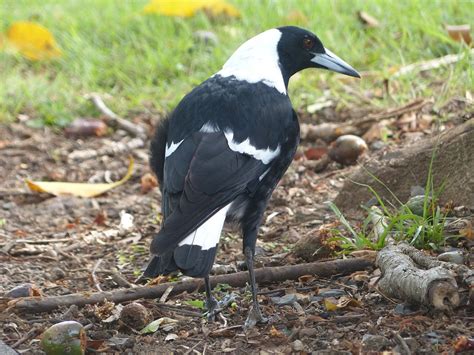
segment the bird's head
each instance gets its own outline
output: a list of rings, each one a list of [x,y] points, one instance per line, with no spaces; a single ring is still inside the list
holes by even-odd
[[[228,60],[217,74],[226,77],[234,76],[238,79],[245,80],[252,83],[263,82],[286,94],[289,78],[297,72],[307,68],[321,68],[347,75],[360,78],[358,72],[348,64],[326,48],[316,35],[304,29],[293,26],[286,26],[265,31],[243,43]]]
[[[325,47],[317,36],[309,31],[298,27],[291,26],[287,26],[276,29],[281,32],[281,36],[278,42],[277,47],[281,70],[284,76],[290,77],[298,71],[308,68],[320,68],[351,76],[360,78],[359,74],[356,70]]]

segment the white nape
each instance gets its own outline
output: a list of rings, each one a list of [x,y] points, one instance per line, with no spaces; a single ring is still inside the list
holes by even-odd
[[[224,132],[229,148],[234,151],[252,156],[256,159],[261,161],[265,164],[269,164],[272,160],[280,154],[280,145],[274,150],[269,148],[265,149],[258,149],[251,144],[249,138],[239,143],[238,143],[233,140],[234,134],[232,131],[228,130]]]
[[[250,39],[241,45],[227,61],[221,70],[215,74],[224,77],[235,76],[236,79],[245,81],[252,83],[262,82],[267,85],[276,89],[282,94],[286,94],[286,88],[279,64],[279,58],[277,46],[282,34],[278,29],[270,29]]]
[[[225,220],[227,212],[231,204],[228,204],[216,213],[203,224],[178,244],[179,246],[188,245],[196,245],[200,246],[202,250],[207,250],[211,248],[216,247],[219,242],[222,230]]]
[[[169,157],[169,156],[175,152],[184,140],[184,139],[176,143],[172,142],[168,146],[168,143],[165,148],[165,158]]]

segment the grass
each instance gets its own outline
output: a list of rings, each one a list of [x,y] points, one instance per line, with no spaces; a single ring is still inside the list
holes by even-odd
[[[423,195],[414,196],[406,203],[402,203],[383,182],[369,172],[375,181],[387,189],[399,206],[388,206],[372,187],[364,184],[354,183],[369,189],[376,199],[380,207],[375,213],[381,217],[376,219],[378,224],[383,223],[383,232],[376,233],[370,214],[375,214],[372,209],[361,228],[357,229],[352,226],[334,203],[328,202],[329,206],[349,235],[338,230],[334,230],[334,241],[338,242],[343,253],[362,249],[380,250],[385,246],[389,235],[396,241],[404,241],[419,249],[431,249],[436,250],[445,245],[448,240],[453,237],[444,234],[447,214],[443,212],[438,204],[439,197],[444,189],[444,183],[439,187],[435,187],[433,176],[433,167],[436,151],[434,151],[428,168],[427,179]],[[372,228],[368,227],[372,221]]]
[[[454,53],[467,52],[466,46],[453,41],[446,35],[444,24],[474,23],[474,1],[382,1],[378,0],[330,1],[288,0],[272,1],[230,0],[242,13],[241,19],[225,20],[211,20],[203,14],[187,19],[144,15],[140,12],[148,0],[3,0],[0,5],[0,31],[4,32],[13,21],[34,20],[46,26],[55,36],[64,53],[63,57],[55,61],[33,63],[19,56],[0,51],[0,121],[11,121],[21,114],[29,115],[33,124],[64,125],[75,117],[98,116],[97,112],[83,96],[89,92],[109,93],[108,105],[121,115],[128,116],[141,112],[168,112],[193,87],[217,71],[236,47],[246,39],[266,29],[282,25],[295,24],[313,30],[326,46],[360,71],[375,71],[378,75],[360,81],[350,80],[349,84],[361,93],[372,92],[376,97],[371,104],[381,107],[400,104],[416,97],[434,97],[438,106],[454,95],[463,95],[473,87],[474,76],[469,55],[455,65],[432,71],[427,75],[407,75],[391,83],[391,96],[378,97],[390,68]],[[340,107],[360,103],[360,99],[344,90],[345,83],[332,74],[323,71],[309,70],[296,76],[290,85],[290,94],[296,106],[301,107],[310,104],[329,88],[332,94],[340,99]],[[196,44],[192,34],[197,30],[211,30],[219,37],[219,45],[212,47]],[[366,29],[357,18],[357,10],[363,10],[380,20],[380,28]]]

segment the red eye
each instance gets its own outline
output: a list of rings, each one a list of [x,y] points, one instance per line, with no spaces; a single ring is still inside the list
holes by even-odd
[[[314,45],[314,41],[310,38],[304,38],[303,43],[303,47],[306,49],[311,49]]]

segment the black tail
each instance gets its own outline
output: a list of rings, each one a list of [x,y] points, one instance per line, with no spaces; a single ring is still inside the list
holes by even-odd
[[[151,142],[150,153],[150,165],[153,171],[156,175],[158,179],[160,187],[162,190],[163,183],[164,169],[165,155],[167,136],[169,124],[168,117],[159,122],[156,128],[155,132],[154,137]]]

